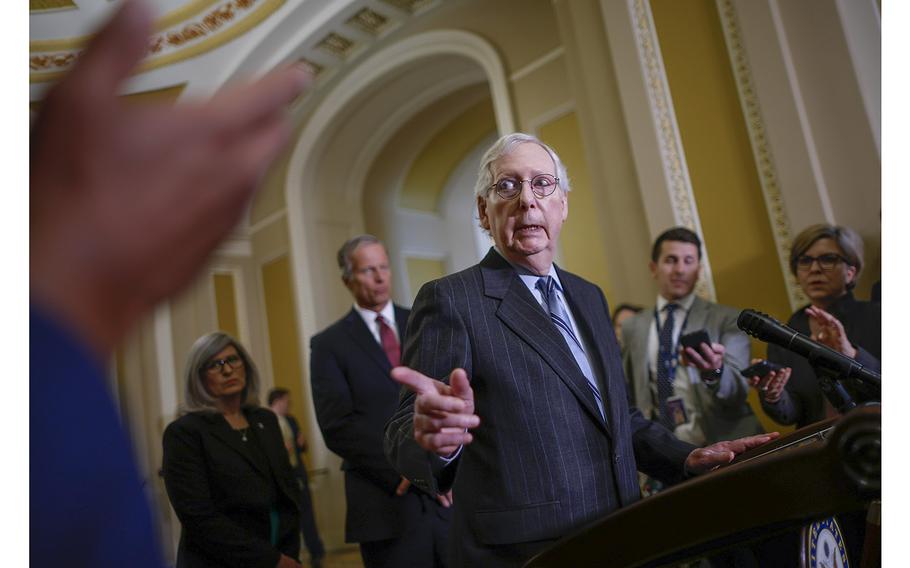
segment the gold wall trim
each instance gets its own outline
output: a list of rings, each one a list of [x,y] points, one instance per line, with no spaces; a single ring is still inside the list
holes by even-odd
[[[71,0],[29,0],[29,12],[37,12],[52,11],[70,9],[78,9],[78,6]]]
[[[772,149],[767,138],[764,120],[754,84],[751,68],[741,34],[736,12],[732,0],[716,0],[717,8],[719,13],[734,76],[755,160],[761,186],[771,223],[771,227],[791,309],[795,310],[809,302],[789,268],[789,254],[793,237],[789,218],[781,191]]]
[[[645,0],[628,0],[640,63],[643,71],[650,109],[654,120],[664,173],[669,193],[670,205],[675,223],[690,229],[704,239],[674,110],[665,70],[659,51],[659,44],[649,2]],[[696,294],[712,301],[716,301],[716,291],[711,271],[707,247],[703,245],[702,274],[696,285]]]
[[[166,14],[154,23],[154,32],[160,32],[176,25],[183,21],[193,17],[218,2],[220,0],[196,0]],[[29,41],[29,52],[41,52],[74,50],[82,48],[93,35],[92,34],[82,36],[49,40],[41,40]],[[52,3],[68,4],[76,7],[72,0],[44,0],[45,3],[54,4]],[[33,4],[37,1],[31,0]]]
[[[286,0],[231,0],[209,12],[201,21],[188,24],[181,29],[165,32],[151,38],[149,50],[152,53],[173,49],[178,49],[167,54],[147,60],[136,73],[145,72],[200,55],[224,44],[253,28],[284,4]],[[70,54],[40,54],[30,56],[30,68],[34,69],[54,65],[55,61],[46,62],[38,58],[65,58],[72,55],[64,64],[67,68],[79,53]],[[30,83],[44,82],[59,79],[67,69],[54,70],[56,71],[35,72],[30,75]],[[249,12],[246,16],[235,21],[237,10],[250,10],[257,2],[259,6]],[[218,33],[223,27],[233,21],[237,22]],[[180,47],[187,43],[185,49]]]

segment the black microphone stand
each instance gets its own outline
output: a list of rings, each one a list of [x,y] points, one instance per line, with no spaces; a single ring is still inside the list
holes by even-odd
[[[841,414],[845,414],[850,410],[856,407],[857,405],[843,384],[841,375],[837,372],[823,365],[817,364],[810,360],[810,362],[815,372],[821,390],[832,405]]]

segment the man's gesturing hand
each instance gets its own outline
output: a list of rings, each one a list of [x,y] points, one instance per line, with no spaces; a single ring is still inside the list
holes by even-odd
[[[686,459],[685,466],[688,472],[694,474],[704,473],[731,462],[737,455],[766,443],[779,437],[779,432],[770,433],[741,438],[735,440],[719,442],[706,447],[693,450]]]
[[[414,438],[422,448],[444,457],[450,456],[461,446],[468,444],[472,441],[472,435],[466,430],[480,425],[480,418],[474,414],[473,392],[465,371],[461,369],[454,369],[450,375],[448,385],[440,381],[432,379],[408,367],[397,367],[391,371],[392,378],[416,393],[414,409]]]

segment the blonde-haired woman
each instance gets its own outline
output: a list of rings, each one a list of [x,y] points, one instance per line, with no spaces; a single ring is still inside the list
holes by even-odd
[[[164,434],[163,473],[168,496],[183,527],[177,557],[177,568],[228,566],[272,568],[298,567],[299,535],[298,487],[285,450],[276,416],[269,410],[258,406],[259,376],[253,361],[240,343],[226,333],[214,332],[199,338],[191,348],[185,369],[185,404],[180,417],[168,426]]]
[[[852,292],[863,266],[863,241],[851,228],[822,224],[808,226],[794,239],[790,256],[790,268],[811,303],[792,314],[787,325],[880,373],[881,339],[881,305],[856,300]],[[808,360],[776,345],[768,345],[768,360],[783,365],[782,369],[750,380],[751,384],[758,388],[762,406],[766,413],[778,423],[803,427],[837,413],[824,396],[815,373]]]

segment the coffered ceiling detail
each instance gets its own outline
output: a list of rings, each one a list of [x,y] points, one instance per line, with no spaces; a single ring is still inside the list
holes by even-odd
[[[154,91],[180,84],[186,86],[181,92],[198,94],[212,91],[234,75],[259,74],[277,65],[298,61],[308,66],[318,80],[308,97],[339,71],[353,64],[375,43],[407,22],[442,4],[443,0],[154,0],[146,0],[156,8],[160,16],[155,23],[146,58],[127,89],[131,92]],[[119,5],[119,0],[30,0],[30,41],[29,48],[30,98],[33,102],[42,98],[47,86],[71,67],[90,38],[90,33],[105,21]]]

